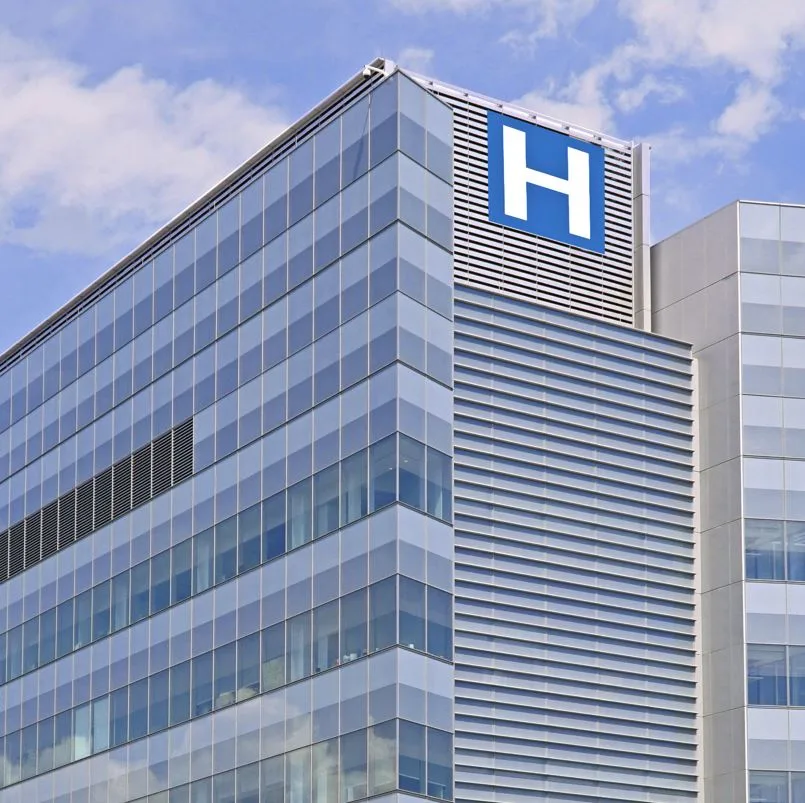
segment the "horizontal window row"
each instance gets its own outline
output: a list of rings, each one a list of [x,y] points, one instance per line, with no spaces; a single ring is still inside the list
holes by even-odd
[[[453,799],[453,760],[452,733],[402,720],[389,720],[358,731],[243,766],[135,799],[132,803],[314,803],[348,803],[392,791],[396,789],[440,799]],[[135,768],[127,777],[129,794],[139,794],[148,786],[165,786],[148,779],[145,770]],[[58,796],[55,803],[63,803]]]
[[[452,656],[452,597],[445,592],[402,576],[394,576],[200,655],[52,716],[17,730],[6,729],[5,744],[16,749],[17,743],[51,747],[51,733],[69,733],[74,746],[78,724],[91,717],[93,721],[92,738],[86,742],[86,754],[78,748],[64,753],[62,761],[46,767],[39,761],[37,773],[140,738],[341,665],[398,644],[449,660]]]
[[[45,407],[0,436],[0,524],[8,517],[9,524],[106,468],[189,416],[204,409],[251,381],[248,405],[254,396],[265,396],[265,416],[269,428],[308,409],[398,358],[449,386],[452,380],[452,329],[448,320],[406,295],[397,293],[396,227],[381,234],[392,254],[380,269],[384,274],[374,306],[359,301],[361,281],[366,293],[367,279],[358,280],[348,323],[339,309],[338,266],[327,270],[336,287],[316,283],[306,285],[215,341],[215,305],[211,301],[209,337],[199,344],[199,322],[196,326],[196,354],[193,350],[192,317],[181,365],[152,384],[152,365],[164,351],[163,368],[171,370],[170,351],[184,341],[181,334],[167,332],[162,349],[146,343],[139,358],[120,352],[108,365],[103,378],[90,375],[70,397],[59,400],[68,406]],[[366,269],[368,248],[354,255],[359,272]],[[446,288],[445,305],[450,306],[450,290]],[[141,364],[142,382],[135,381]]]
[[[409,156],[407,168],[397,181],[403,187],[402,208],[418,197],[424,200],[428,173],[419,165],[424,165],[447,182],[451,181],[451,110],[423,90],[415,90],[428,98],[420,105],[416,123],[390,105],[379,126],[372,126],[370,108],[380,106],[366,97],[279,163],[194,228],[171,248],[141,268],[0,378],[0,430],[20,417],[152,325],[272,239],[304,219],[343,189],[343,215],[359,205],[360,191],[355,188],[369,169],[380,165],[399,149]],[[389,91],[384,87],[376,90],[372,98]],[[436,129],[426,127],[426,116]]]
[[[749,803],[805,803],[805,772],[793,772],[749,771]]]
[[[747,674],[748,704],[762,706],[805,706],[805,646],[764,645],[750,644],[747,648]]]
[[[0,682],[7,682],[71,652],[222,583],[398,501],[450,522],[452,485],[450,458],[409,438],[395,435],[380,441],[333,466],[155,556],[0,635]]]
[[[792,521],[745,519],[745,551],[746,579],[751,580],[769,580],[805,582],[805,522]]]
[[[288,330],[287,351],[299,349],[298,341],[313,339],[314,284],[327,295],[343,297],[343,314],[346,318],[399,288],[448,317],[452,314],[449,253],[431,244],[407,225],[390,226],[398,216],[424,234],[424,225],[399,210],[395,189],[381,216],[372,204],[365,208],[366,219],[350,241],[337,239],[327,250],[327,259],[319,256],[323,248],[315,238],[312,218],[307,230],[294,237],[295,229],[264,248],[157,324],[113,352],[97,368],[81,376],[23,420],[12,421],[11,430],[0,434],[0,445],[12,446],[10,469],[14,469],[23,457],[31,458],[46,451],[57,430],[62,440],[81,428],[93,415],[98,416],[141,390],[204,347],[275,302],[281,306],[270,313],[274,329],[287,315],[300,317]],[[319,331],[337,324],[337,302],[320,308]],[[322,272],[320,281],[309,282],[315,271],[326,267],[350,250],[341,270],[335,265]],[[378,237],[354,251],[357,246],[379,231]],[[394,158],[387,169],[403,169]],[[338,278],[347,283],[339,293]],[[444,232],[451,231],[446,218]]]
[[[0,534],[0,582],[20,573],[91,533],[188,479],[193,474],[193,422],[191,418],[101,473],[28,516]]]

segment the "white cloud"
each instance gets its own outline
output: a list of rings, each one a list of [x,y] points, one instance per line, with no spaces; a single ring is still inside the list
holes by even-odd
[[[662,81],[652,75],[646,75],[635,85],[620,90],[616,96],[616,102],[618,109],[624,112],[631,112],[642,107],[650,96],[655,96],[660,103],[672,103],[685,97],[686,92],[679,84],[668,81]]]
[[[435,55],[433,50],[416,47],[407,47],[400,52],[395,61],[402,67],[418,73],[425,73],[430,69]]]
[[[746,83],[740,86],[732,103],[724,109],[714,126],[716,132],[726,137],[736,137],[750,143],[756,141],[769,130],[783,108],[773,93],[771,88],[762,84]]]
[[[612,133],[614,129],[613,110],[604,97],[596,74],[591,70],[579,76],[574,77],[567,86],[558,91],[551,83],[542,90],[531,91],[513,102],[534,110],[537,114],[541,114],[600,132]]]
[[[123,68],[104,80],[92,82],[80,65],[55,57],[0,31],[0,93],[4,107],[0,120],[0,241],[52,252],[100,253],[129,244],[162,224],[280,132],[287,123],[280,109],[255,105],[241,92],[208,79],[182,88],[147,76],[139,66]]]

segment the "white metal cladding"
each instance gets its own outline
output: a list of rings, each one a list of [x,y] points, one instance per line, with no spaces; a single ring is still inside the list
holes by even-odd
[[[605,254],[599,254],[492,223],[488,218],[487,137],[487,111],[491,109],[534,122],[526,110],[504,107],[500,103],[414,76],[420,82],[454,109],[454,265],[455,277],[458,282],[626,324],[633,323],[634,261],[633,189],[632,184],[633,162],[631,144],[578,131],[591,141],[599,140],[605,149]],[[559,123],[555,128],[566,133]]]
[[[697,736],[695,671],[691,361],[689,347],[646,333],[464,287],[455,288],[455,548],[456,799],[463,801],[550,801],[556,803],[695,801],[697,792]]]

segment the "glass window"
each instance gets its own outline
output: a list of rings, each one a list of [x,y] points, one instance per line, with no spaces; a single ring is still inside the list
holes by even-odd
[[[116,576],[112,580],[112,627],[113,631],[117,631],[129,624],[129,617],[130,581],[129,572],[125,572]]]
[[[239,262],[240,208],[240,195],[237,195],[220,208],[218,212],[218,276],[221,276]]]
[[[367,797],[367,735],[365,729],[341,736],[340,744],[341,788],[341,803],[349,803]]]
[[[398,195],[401,182],[398,157],[388,159],[373,169],[370,175],[370,234],[374,234],[380,231],[398,218]],[[421,205],[424,219],[424,200]],[[424,222],[420,229],[424,231]]]
[[[148,677],[129,685],[129,740],[135,740],[148,734],[148,705],[149,701],[148,688]]]
[[[216,584],[223,582],[235,576],[237,572],[237,519],[233,517],[216,525],[215,530],[215,580]]]
[[[452,596],[446,592],[430,586],[427,589],[428,624],[427,643],[427,651],[431,654],[452,661]]]
[[[426,509],[425,502],[426,474],[425,470],[426,450],[424,445],[401,434],[399,444],[400,454],[399,463],[400,501],[422,511]]]
[[[311,799],[311,749],[307,747],[287,754],[286,759],[286,803],[308,803]]]
[[[341,262],[341,319],[342,323],[354,317],[368,308],[368,264],[369,248],[364,245],[346,255]]]
[[[336,600],[313,610],[313,672],[317,673],[337,665],[339,661],[339,610],[338,601]]]
[[[788,796],[788,774],[784,772],[766,772],[750,771],[749,776],[749,803],[789,803]]]
[[[364,588],[347,595],[341,599],[342,664],[367,655],[367,590]]]
[[[426,730],[424,726],[410,722],[399,720],[399,789],[419,794],[425,794]]]
[[[260,564],[261,552],[261,509],[259,504],[240,513],[238,517],[238,573],[243,573]]]
[[[288,630],[287,637],[288,641],[287,648],[287,682],[292,682],[310,675],[311,655],[311,618],[310,613],[306,612],[288,620],[287,625]]]
[[[340,185],[340,150],[341,128],[340,119],[336,119],[315,135],[315,202],[317,206],[338,192]]]
[[[452,771],[453,761],[452,734],[431,728],[427,729],[427,796],[445,799],[451,799],[453,782]]]
[[[190,719],[191,689],[191,661],[186,661],[170,668],[170,724],[175,725]]]
[[[285,493],[283,492],[264,501],[262,515],[263,541],[263,550],[262,557],[265,562],[281,555],[285,552],[285,536],[286,508]]]
[[[748,701],[750,705],[783,706],[787,704],[787,687],[785,647],[773,645],[747,645]]]
[[[196,536],[193,540],[193,582],[194,594],[198,594],[211,587],[213,583],[214,539],[214,533],[211,528]]]
[[[452,517],[452,462],[450,457],[429,447],[428,451],[427,480],[427,513],[450,523]]]
[[[346,186],[365,173],[368,168],[369,146],[369,98],[364,98],[346,111],[342,117],[342,186]]]
[[[263,760],[260,765],[261,777],[261,803],[284,803],[284,756],[281,755]]]
[[[149,598],[150,594],[149,581],[149,562],[146,561],[132,568],[131,573],[131,591],[130,614],[132,623],[136,622],[148,616],[149,612]]]
[[[285,684],[285,623],[281,622],[263,630],[261,634],[261,682],[263,692],[280,687]]]
[[[211,711],[213,703],[213,653],[209,652],[192,659],[192,668],[191,707],[193,717],[198,717]]]
[[[791,774],[791,803],[805,803],[805,772],[795,772]],[[750,783],[753,773],[750,772]]]
[[[368,728],[368,795],[382,794],[391,791],[396,788],[396,765],[397,754],[396,733],[397,723],[394,719]]]
[[[307,283],[292,291],[288,296],[288,347],[289,353],[294,353],[310,344],[313,338],[313,283]]]
[[[165,670],[151,676],[149,680],[149,732],[153,733],[168,727],[169,723],[169,671]]]
[[[399,82],[400,97],[399,101],[400,113],[400,149],[422,164],[426,164],[426,112],[428,95],[425,91],[411,80],[403,78]]]
[[[339,325],[340,315],[340,265],[334,265],[319,273],[315,278],[313,283],[314,291],[314,337],[318,338],[333,330]]]
[[[168,607],[171,601],[171,551],[166,551],[151,559],[151,614],[156,613]]]
[[[292,549],[310,541],[312,536],[312,516],[311,479],[306,479],[288,489],[287,495],[288,499],[288,510],[287,514],[288,528],[288,541],[287,548]]]
[[[340,252],[339,234],[340,216],[340,197],[335,197],[325,203],[314,212],[314,232],[315,236],[314,259],[315,270],[319,270],[338,259]]]
[[[260,633],[254,633],[237,641],[237,673],[236,696],[237,701],[246,700],[260,693],[261,658],[260,641]]]
[[[338,739],[333,739],[313,745],[312,750],[313,801],[317,803],[336,803],[338,799],[338,783],[339,779],[338,770]]]
[[[426,613],[425,588],[423,584],[401,575],[400,579],[399,644],[424,652],[426,644]]]
[[[788,579],[794,581],[805,581],[805,523],[799,522],[786,522],[785,527],[786,534]],[[772,578],[762,578],[765,579],[784,579],[780,576]]]
[[[372,93],[370,97],[371,111],[371,142],[370,146],[371,162],[373,166],[377,164],[397,149],[398,145],[398,82],[396,74],[380,84]]]
[[[341,194],[341,229],[340,234],[342,254],[346,254],[366,240],[369,234],[369,182],[367,177],[363,176],[344,189]]]
[[[92,605],[93,609],[92,618],[92,639],[97,640],[106,636],[110,633],[111,627],[111,616],[110,583],[107,581],[94,587],[92,591]]]
[[[805,706],[805,647],[789,647],[789,653],[788,657],[789,667],[789,705],[794,706]]]
[[[341,462],[341,524],[344,526],[367,515],[368,509],[368,457],[367,450],[362,450]]]
[[[171,603],[175,604],[189,598],[192,592],[192,541],[188,539],[175,547],[172,551],[171,592]]]
[[[263,179],[258,179],[241,191],[241,255],[245,258],[257,251],[263,245]]]
[[[55,659],[56,655],[56,620],[57,608],[53,608],[43,613],[40,618],[40,664],[45,664]],[[4,637],[0,639],[0,681],[5,682],[4,667]]]
[[[369,489],[370,513],[394,502],[397,496],[397,469],[396,465],[397,453],[396,436],[391,436],[370,446],[370,462]]]
[[[314,170],[313,149],[313,140],[308,140],[291,151],[289,158],[289,225],[292,225],[310,212],[313,207],[313,174]]]
[[[214,688],[215,708],[219,709],[235,702],[236,684],[236,656],[237,652],[235,642],[221,647],[214,651]]]
[[[339,524],[339,477],[340,467],[336,464],[317,474],[314,478],[314,537],[318,538],[338,528]]]
[[[289,289],[297,286],[313,274],[313,245],[314,241],[313,222],[313,215],[308,215],[293,226],[288,231],[288,285]]]
[[[68,600],[59,605],[58,612],[57,651],[57,657],[61,657],[72,651],[73,647],[73,600]],[[8,647],[9,651],[9,663],[7,669],[9,673],[9,677],[13,677],[12,650],[12,637],[15,631],[10,631]]]
[[[237,325],[239,321],[239,271],[232,271],[217,282],[217,299],[216,303],[217,317],[217,336],[221,336]]]
[[[254,763],[237,769],[237,796],[232,798],[233,803],[236,799],[238,803],[260,803],[259,764]]]
[[[34,617],[23,624],[23,654],[22,673],[32,672],[39,664],[39,617]]]
[[[369,587],[369,609],[370,613],[369,634],[369,651],[374,652],[397,643],[397,589],[395,577],[390,577]]]

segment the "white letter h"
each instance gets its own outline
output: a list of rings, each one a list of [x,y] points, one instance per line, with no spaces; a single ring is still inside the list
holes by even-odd
[[[504,211],[506,215],[524,220],[528,220],[527,185],[532,184],[566,195],[568,199],[569,221],[569,234],[588,239],[591,235],[590,206],[590,180],[589,153],[568,146],[567,153],[568,164],[567,171],[568,178],[564,179],[529,168],[526,162],[526,132],[509,126],[503,126]]]

